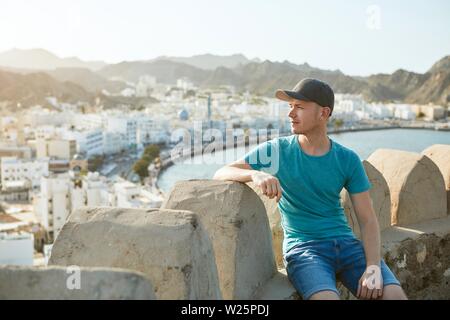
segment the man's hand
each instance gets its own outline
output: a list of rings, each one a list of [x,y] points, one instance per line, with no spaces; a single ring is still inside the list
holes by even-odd
[[[380,267],[377,265],[369,265],[366,269],[359,281],[357,293],[357,299],[379,299],[382,295],[383,281]]]
[[[255,171],[251,176],[252,180],[255,184],[257,186],[261,188],[263,194],[271,199],[276,198],[277,203],[279,201],[282,195],[282,190],[279,182],[277,178],[271,175],[264,172],[259,171]]]

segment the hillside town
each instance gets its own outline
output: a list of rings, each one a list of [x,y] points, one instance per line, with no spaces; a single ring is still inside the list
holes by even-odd
[[[143,76],[134,84],[134,89],[127,88],[118,94],[123,96],[152,97],[159,101],[143,105],[137,110],[124,105],[105,110],[102,105],[87,105],[82,101],[76,104],[64,103],[53,97],[47,97],[51,108],[38,105],[28,106],[15,114],[4,112],[1,117],[0,143],[1,169],[1,184],[0,197],[2,214],[0,224],[0,261],[4,263],[44,264],[52,243],[72,211],[83,206],[102,206],[140,208],[158,208],[164,199],[164,194],[157,188],[156,181],[162,160],[167,159],[171,149],[179,142],[179,136],[173,133],[180,129],[194,134],[194,122],[201,122],[204,127],[217,129],[225,135],[228,130],[242,135],[246,133],[245,129],[272,129],[281,134],[289,134],[288,104],[275,99],[254,95],[248,92],[238,93],[231,85],[208,90],[199,89],[187,78],[178,79],[176,86],[159,84],[153,76]],[[445,106],[396,103],[387,104],[366,102],[361,95],[347,94],[337,94],[333,119],[329,125],[331,130],[352,130],[402,124],[433,126],[437,130],[449,130]],[[149,146],[156,146],[159,151],[153,157],[151,163],[147,162],[146,173],[139,176],[133,166]]]

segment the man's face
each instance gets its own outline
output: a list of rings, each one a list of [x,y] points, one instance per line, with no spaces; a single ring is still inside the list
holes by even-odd
[[[294,99],[289,102],[290,108],[289,116],[291,120],[291,129],[292,133],[299,134],[303,134],[308,132],[312,130],[318,126],[323,124],[324,120],[322,112],[323,108],[314,102],[308,102]]]

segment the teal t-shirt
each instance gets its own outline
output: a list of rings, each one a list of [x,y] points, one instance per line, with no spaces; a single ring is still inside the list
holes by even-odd
[[[278,204],[284,233],[283,252],[287,253],[292,247],[304,241],[335,238],[347,236],[355,236],[349,225],[343,208],[340,203],[340,192],[344,187],[351,194],[363,192],[370,189],[371,185],[359,156],[353,151],[330,139],[331,146],[329,151],[321,156],[314,156],[306,154],[302,149],[298,139],[298,134],[285,137],[277,138],[261,144],[244,156],[244,160],[254,169],[266,172],[278,178],[282,189],[282,196]]]

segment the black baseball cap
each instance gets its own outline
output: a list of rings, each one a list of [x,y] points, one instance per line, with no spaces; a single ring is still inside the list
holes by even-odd
[[[297,85],[291,90],[287,90],[277,89],[275,96],[279,99],[285,101],[289,101],[293,99],[301,100],[306,101],[310,101],[314,102],[323,107],[327,107],[331,108],[330,117],[334,107],[334,93],[330,86],[326,83],[317,79],[306,78],[297,83]]]

